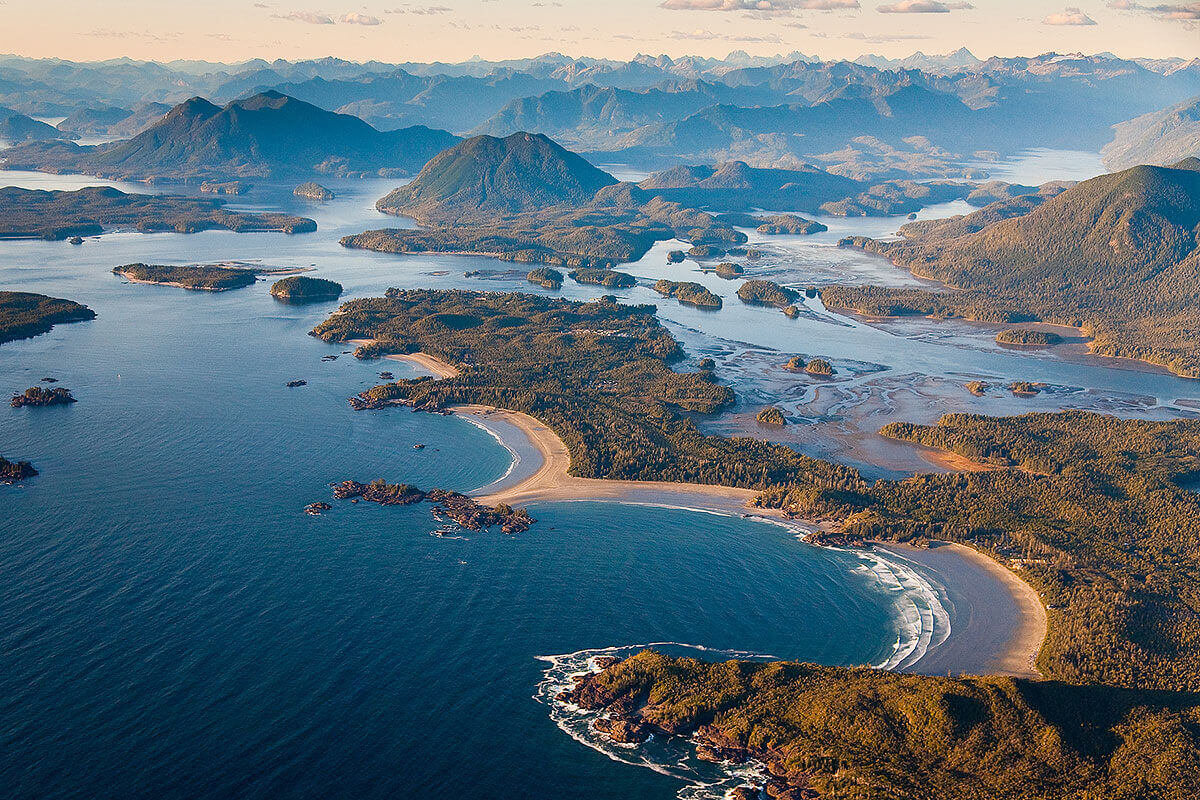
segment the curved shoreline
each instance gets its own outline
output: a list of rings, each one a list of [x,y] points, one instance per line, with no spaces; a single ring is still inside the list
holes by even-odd
[[[968,613],[958,619],[945,640],[905,667],[905,671],[932,674],[995,674],[1041,680],[1035,664],[1047,634],[1047,613],[1036,590],[1003,564],[983,552],[964,545],[936,541],[929,549],[872,541],[872,549],[915,564],[942,579],[944,586],[966,604]],[[828,524],[786,518],[780,510],[749,507],[758,491],[720,485],[583,478],[569,475],[570,455],[565,444],[552,429],[526,413],[477,404],[450,406],[455,413],[471,417],[499,439],[520,460],[521,451],[538,460],[534,469],[512,470],[500,480],[468,494],[483,504],[527,505],[542,502],[603,501],[666,506],[730,514],[777,523],[785,522],[799,533],[828,528]],[[459,374],[457,368],[426,353],[387,356],[420,366],[441,379]],[[528,448],[506,438],[514,427],[527,440]],[[1008,602],[1012,613],[1006,618],[994,611]],[[510,430],[498,430],[488,422],[499,422]],[[515,474],[514,482],[504,480]]]

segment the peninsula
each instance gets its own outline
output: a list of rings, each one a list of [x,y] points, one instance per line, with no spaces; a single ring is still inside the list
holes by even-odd
[[[310,219],[277,213],[256,213],[232,211],[225,208],[223,200],[162,195],[127,194],[111,187],[88,187],[74,191],[48,191],[7,187],[0,189],[0,238],[35,238],[61,240],[76,236],[96,235],[111,230],[131,230],[145,233],[162,232],[193,233],[208,230],[227,230],[237,232],[279,232],[291,234],[316,231],[316,223]]]
[[[49,331],[56,324],[90,320],[96,317],[96,313],[86,306],[67,300],[34,293],[22,292],[0,291],[0,343],[26,338],[30,338]]]

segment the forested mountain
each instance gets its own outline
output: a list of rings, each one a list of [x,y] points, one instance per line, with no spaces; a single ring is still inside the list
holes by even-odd
[[[1102,149],[1106,167],[1113,169],[1122,169],[1139,164],[1168,165],[1193,156],[1200,157],[1200,95],[1164,110],[1147,114],[1114,126],[1114,139]]]
[[[45,123],[34,119],[7,108],[0,107],[0,140],[11,143],[73,138],[70,134],[64,133]]]
[[[522,132],[500,139],[489,136],[479,136],[463,141],[432,159],[412,182],[395,190],[377,203],[380,210],[443,223],[456,220],[526,212],[563,204],[587,205],[601,188],[617,183],[616,179],[544,136]]]
[[[408,174],[419,169],[430,157],[458,140],[451,134],[418,126],[393,132],[380,132],[356,117],[333,113],[276,92],[267,92],[220,107],[197,96],[177,106],[160,121],[128,141],[95,146],[31,145],[3,152],[8,167],[92,173],[131,178],[187,179],[192,178],[300,177],[316,174]]]
[[[922,225],[902,228],[907,238],[896,243],[857,239],[848,242],[883,254],[904,267],[964,291],[941,294],[908,290],[832,290],[828,302],[874,312],[956,314],[995,321],[1034,319],[1082,325],[1096,337],[1092,347],[1100,353],[1155,361],[1183,374],[1200,375],[1200,159],[1192,158],[1171,167],[1142,166],[1084,181],[1016,217],[1001,219],[972,232],[974,217],[1000,216],[992,206],[960,220],[960,230]]]

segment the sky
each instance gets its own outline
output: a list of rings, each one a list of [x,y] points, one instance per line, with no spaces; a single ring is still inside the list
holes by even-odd
[[[619,0],[374,0],[364,3],[329,0],[0,0],[0,53],[84,61],[121,57],[150,60],[192,59],[233,62],[254,58],[300,59],[333,56],[358,61],[458,61],[478,56],[489,59],[518,58],[554,51],[571,55],[627,59],[638,53],[723,56],[736,49],[760,56],[796,51],[825,58],[852,58],[868,52],[897,58],[918,51],[943,54],[965,46],[978,56],[1109,51],[1123,57],[1200,57],[1200,0],[1169,2],[1122,0],[1070,0],[1072,6],[1049,0]]]

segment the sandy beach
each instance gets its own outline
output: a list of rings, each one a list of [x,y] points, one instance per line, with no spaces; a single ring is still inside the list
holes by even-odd
[[[956,612],[950,636],[908,669],[927,674],[998,674],[1040,680],[1035,664],[1047,631],[1046,611],[1037,592],[1014,572],[988,555],[962,545],[935,541],[928,549],[876,542],[872,549],[931,573],[945,589]],[[605,500],[700,509],[780,521],[784,516],[778,511],[747,506],[757,494],[754,490],[716,485],[583,478],[570,475],[570,454],[565,444],[553,430],[528,414],[481,405],[457,405],[450,409],[487,429],[514,454],[515,466],[503,479],[472,493],[481,503],[521,506],[539,503]],[[389,356],[418,366],[441,378],[457,375],[458,369],[425,353]],[[801,520],[788,521],[798,532],[811,531],[825,526]],[[972,466],[947,457],[945,466],[960,469]]]
[[[435,377],[442,379],[454,377],[459,374],[459,370],[450,364],[435,357],[422,353],[415,353],[411,354],[390,354],[385,356],[386,359],[406,362],[421,367]],[[346,342],[357,346],[372,344],[374,340],[368,339],[351,339]]]

